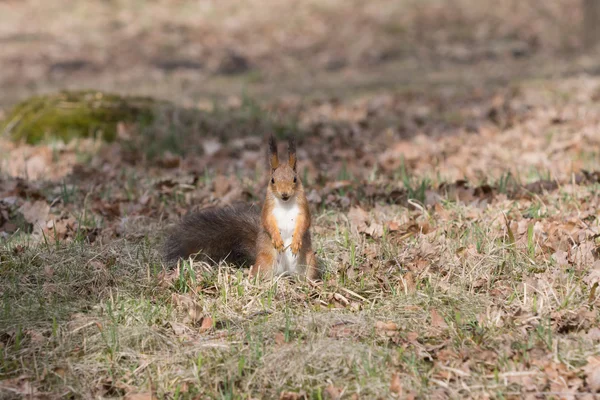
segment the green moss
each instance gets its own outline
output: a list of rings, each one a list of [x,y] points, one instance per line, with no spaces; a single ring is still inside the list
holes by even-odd
[[[47,139],[59,139],[65,142],[75,138],[90,137],[101,137],[105,140],[111,141],[117,138],[117,123],[123,122],[136,124],[133,134],[119,141],[132,152],[143,152],[150,160],[167,152],[176,154],[202,153],[203,149],[203,138],[207,136],[220,138],[224,141],[232,137],[263,136],[272,132],[280,137],[299,133],[297,121],[293,116],[274,114],[265,109],[253,99],[244,95],[241,107],[231,108],[222,108],[216,107],[214,111],[208,112],[192,108],[185,108],[169,102],[145,97],[130,97],[93,91],[65,92],[33,97],[18,104],[8,112],[4,121],[0,120],[0,134],[9,135],[14,141],[35,144]]]
[[[100,137],[109,141],[115,140],[118,122],[140,122],[146,124],[152,123],[155,105],[162,103],[150,98],[138,97],[127,97],[94,91],[88,91],[70,92],[64,91],[56,94],[32,97],[16,105],[7,115],[6,120],[0,122],[0,131],[10,135],[14,141],[24,141],[31,144],[35,144],[47,137],[53,137],[68,141],[73,138],[88,137]]]

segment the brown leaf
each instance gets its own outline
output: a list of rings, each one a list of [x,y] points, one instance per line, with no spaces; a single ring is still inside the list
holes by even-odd
[[[331,190],[335,190],[343,188],[350,186],[352,186],[352,182],[348,180],[341,180],[339,181],[335,181],[327,183],[326,187]]]
[[[381,153],[378,158],[378,163],[385,171],[393,171],[402,166],[403,162],[411,163],[419,158],[422,154],[422,150],[418,144],[411,141],[401,141],[394,146]]]
[[[29,337],[33,344],[34,343],[39,344],[45,342],[45,338],[42,333],[32,330],[28,330],[27,333]]]
[[[322,198],[319,194],[315,189],[312,189],[308,195],[307,194],[307,199],[310,203],[319,204],[322,202]]]
[[[408,332],[406,335],[406,337],[409,342],[413,342],[418,343],[417,340],[419,336],[417,332]]]
[[[350,303],[350,302],[347,298],[342,295],[338,293],[334,293],[332,297],[332,301],[333,300],[337,303],[343,306],[343,307],[347,307]]]
[[[190,329],[185,325],[180,323],[174,322],[170,322],[170,325],[175,335],[180,336],[187,332]]]
[[[384,230],[382,225],[378,223],[374,222],[372,222],[369,226],[369,227],[365,229],[365,233],[373,238],[380,238],[383,236]]]
[[[583,279],[584,282],[591,286],[596,283],[600,283],[600,260],[596,260],[593,264],[589,272]]]
[[[193,302],[188,306],[187,310],[190,321],[194,325],[201,321],[204,323],[204,317],[203,310],[202,306],[194,302]]]
[[[281,345],[285,344],[285,337],[283,333],[281,332],[277,332],[274,336],[274,340],[277,345]]]
[[[394,221],[391,221],[387,223],[387,230],[390,232],[394,232],[399,230],[400,229],[400,225],[398,222]]]
[[[360,233],[364,232],[367,228],[367,222],[369,218],[368,213],[360,207],[356,206],[351,208],[348,214],[348,218],[350,222],[351,228],[354,231]]]
[[[333,400],[337,400],[341,398],[342,391],[343,390],[332,385],[330,385],[326,387],[325,392],[328,396],[328,398],[332,399]]]
[[[302,400],[306,399],[306,394],[302,392],[298,393],[292,392],[281,392],[280,395],[279,400]]]
[[[336,325],[331,327],[328,333],[328,337],[332,337],[337,339],[349,337],[355,334],[352,328],[347,326],[341,325]]]
[[[392,321],[382,322],[384,321],[377,321],[375,324],[375,328],[380,330],[391,331],[395,331],[399,329],[397,324]]]
[[[588,357],[587,361],[588,363],[583,369],[586,374],[586,382],[590,389],[595,392],[600,392],[600,357]]]
[[[28,376],[24,375],[18,377],[10,379],[0,380],[0,392],[11,392],[19,395],[28,396],[27,398],[34,398],[32,397],[28,397],[38,394],[39,392],[37,388],[33,386]]]
[[[42,228],[46,226],[46,221],[48,217],[49,213],[50,207],[45,201],[39,201],[31,202],[27,201],[19,208],[19,212],[23,213],[23,216],[26,221],[34,226],[34,232],[41,232]]]
[[[597,341],[600,340],[600,328],[594,327],[589,330],[587,334],[588,339]]]
[[[214,178],[213,183],[213,189],[217,197],[224,197],[229,191],[231,186],[231,182],[229,178],[223,175],[218,175]]]
[[[172,269],[174,270],[166,271],[162,271],[158,274],[157,279],[158,277],[158,283],[159,287],[164,288],[170,287],[179,277],[181,273],[176,269]],[[177,299],[173,298],[175,304],[177,304]]]
[[[400,396],[402,395],[403,389],[402,383],[400,377],[399,373],[394,373],[392,376],[390,387],[390,391]]]
[[[202,320],[201,327],[200,325],[199,331],[202,333],[206,332],[212,329],[213,325],[213,321],[211,317],[209,316],[205,316]]]
[[[44,267],[44,275],[49,279],[53,277],[54,273],[54,269],[52,266],[48,265],[47,265],[45,266]]]
[[[569,265],[568,254],[568,253],[562,250],[557,250],[553,255],[552,253],[552,257],[559,267],[566,267]]]
[[[64,368],[58,367],[57,367],[53,369],[54,374],[55,374],[61,378],[65,378],[67,372]]]
[[[443,328],[447,328],[448,326],[445,321],[443,317],[439,314],[437,310],[432,308],[430,311],[431,321],[432,326],[434,327]]]
[[[405,289],[407,293],[414,293],[416,290],[416,285],[415,278],[413,273],[409,271],[403,276],[402,285]]]

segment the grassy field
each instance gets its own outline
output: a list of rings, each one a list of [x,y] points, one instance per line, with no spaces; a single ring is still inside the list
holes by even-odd
[[[66,87],[95,87],[139,94],[155,94],[199,111],[191,121],[178,119],[178,114],[156,119],[151,127],[121,124],[115,143],[83,138],[66,144],[48,138],[36,146],[0,139],[0,398],[252,399],[517,398],[594,399],[600,391],[599,262],[600,144],[600,80],[580,65],[595,65],[588,57],[564,64],[555,53],[572,50],[567,0],[540,12],[548,18],[564,11],[563,43],[552,47],[547,35],[524,60],[512,59],[526,35],[555,28],[549,22],[500,24],[512,8],[491,15],[482,8],[445,8],[433,0],[393,23],[368,6],[354,12],[343,2],[295,6],[300,23],[274,17],[285,3],[273,2],[273,12],[260,19],[252,8],[230,0],[219,16],[201,2],[140,2],[100,2],[65,13],[64,7],[0,1],[0,15],[61,15],[64,23],[47,25],[59,49],[40,45],[36,31],[16,39],[17,19],[3,25],[2,38],[11,45],[0,56],[0,66],[22,57],[29,69],[20,85],[11,83],[11,70],[0,68],[0,80],[7,89],[0,103],[7,106],[31,94]],[[264,135],[273,132],[281,136],[297,134],[299,166],[313,214],[313,240],[325,274],[320,282],[299,282],[284,278],[262,283],[250,279],[245,268],[186,261],[169,270],[159,255],[165,229],[189,210],[238,201],[261,202],[267,180]],[[157,25],[171,29],[170,41],[187,43],[193,17],[237,21],[200,27],[209,67],[194,75],[180,70],[157,76],[147,54],[127,69],[127,60],[104,64],[95,58],[71,77],[38,66],[101,39],[115,18],[132,43],[155,40],[151,16],[160,15]],[[340,49],[345,65],[337,69],[322,60],[349,37],[329,30],[325,16],[351,19],[370,39],[361,53]],[[230,41],[239,48],[259,35],[267,42],[243,55],[253,68],[230,74],[210,50]],[[402,33],[415,45],[393,59],[370,63],[369,42],[378,51],[396,49],[388,34]],[[276,25],[289,36],[311,25],[317,31],[304,33],[314,42],[293,48],[277,35]],[[446,15],[439,34],[416,35],[417,15],[424,23]],[[70,43],[65,32],[76,32],[93,10],[99,16],[86,32]],[[486,59],[484,50],[498,51],[499,43],[511,43],[506,57]],[[457,29],[467,21],[481,21],[479,37]],[[138,57],[110,40],[105,48]],[[38,45],[51,55],[29,60]],[[305,93],[311,87],[322,88],[320,93]],[[308,68],[298,69],[305,55]],[[457,51],[458,43],[473,53]]]

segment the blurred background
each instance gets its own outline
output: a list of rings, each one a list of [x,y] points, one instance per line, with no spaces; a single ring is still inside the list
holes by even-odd
[[[401,141],[420,136],[430,139],[485,132],[506,141],[511,127],[526,127],[534,123],[550,124],[575,111],[577,98],[589,109],[600,95],[596,77],[600,71],[596,48],[600,35],[600,7],[597,0],[558,0],[541,2],[449,0],[306,0],[218,1],[164,0],[24,1],[0,0],[0,154],[0,169],[12,176],[55,179],[70,173],[77,160],[65,161],[70,150],[52,144],[55,138],[66,142],[75,137],[120,138],[108,160],[132,163],[160,158],[166,167],[177,167],[181,156],[190,161],[198,172],[207,167],[229,172],[259,169],[261,136],[299,134],[310,178],[320,173],[336,179],[367,178],[373,167],[392,175],[406,161],[406,166],[430,175],[433,164],[447,173],[445,179],[498,177],[506,172],[506,155],[497,155],[498,162],[475,166],[479,158],[469,162],[461,155],[454,164],[447,161],[463,139],[454,138],[452,151],[447,144],[421,141],[410,145]],[[556,161],[523,160],[519,166],[511,155],[514,167],[549,170],[556,176],[569,173],[567,158],[559,167]],[[551,103],[555,107],[556,117],[542,115]],[[232,138],[240,139],[235,146],[222,144]],[[542,137],[546,128],[538,128],[535,134]],[[51,146],[23,147],[23,143]]]
[[[30,95],[61,89],[89,88],[165,98],[186,105],[196,105],[201,99],[226,98],[244,91],[254,96],[341,94],[354,90],[401,87],[426,83],[501,84],[524,77],[572,74],[583,70],[597,74],[597,64],[585,56],[584,50],[592,48],[600,38],[598,4],[593,0],[561,0],[530,2],[514,0],[379,0],[367,1],[349,0],[303,1],[281,0],[244,1],[238,0],[104,0],[82,1],[0,0],[0,106],[6,107]]]

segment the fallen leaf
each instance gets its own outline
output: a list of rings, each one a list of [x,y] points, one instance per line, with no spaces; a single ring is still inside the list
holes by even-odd
[[[400,228],[400,224],[394,221],[391,221],[387,223],[387,230],[390,232],[398,231]]]
[[[434,327],[443,328],[447,328],[448,326],[445,321],[443,317],[439,314],[437,310],[432,308],[430,311],[431,321],[431,325]]]
[[[595,392],[600,392],[600,357],[588,357],[587,361],[588,363],[583,369],[586,375],[586,382],[590,389]]]
[[[419,336],[417,332],[408,332],[406,335],[406,337],[408,341],[418,343],[417,340]]]
[[[43,343],[45,342],[45,338],[42,333],[32,330],[28,330],[27,333],[31,340],[33,344],[34,343],[38,344]]]
[[[383,236],[384,230],[382,225],[378,223],[374,222],[373,222],[365,229],[365,233],[373,238],[380,238]]]
[[[319,204],[322,202],[322,198],[319,194],[315,189],[312,189],[308,195],[307,196],[307,200],[311,203],[315,204]]]
[[[66,375],[67,371],[63,368],[59,367],[55,367],[57,368],[54,368],[53,373],[60,377],[64,379]]]
[[[367,212],[360,207],[352,207],[348,213],[348,217],[352,230],[358,233],[364,232],[367,227],[367,222],[369,217]]]
[[[395,331],[399,329],[397,324],[392,321],[382,322],[384,321],[377,321],[375,324],[375,328],[381,330],[391,331]]]
[[[231,182],[229,178],[223,175],[218,175],[214,178],[213,183],[213,189],[215,193],[215,197],[216,196],[220,198],[224,197],[229,191],[231,187]]]
[[[399,373],[394,373],[392,376],[390,387],[390,391],[400,396],[402,395],[403,388]]]
[[[342,295],[338,293],[334,293],[332,297],[332,301],[333,300],[337,303],[343,306],[343,307],[347,307],[350,303],[350,302],[347,298]]]
[[[352,328],[344,325],[336,325],[332,327],[331,327],[328,333],[329,336],[337,339],[349,337],[355,334]]]
[[[177,336],[181,336],[182,335],[190,329],[185,325],[180,323],[174,322],[170,322],[170,325],[173,330],[173,331]]]
[[[14,394],[20,395],[27,396],[27,398],[31,398],[39,392],[37,388],[33,386],[28,376],[24,375],[18,377],[10,379],[0,380],[0,392],[11,392]]]
[[[600,328],[594,327],[589,330],[587,334],[588,339],[592,340],[596,340],[596,341],[600,340]]]
[[[342,391],[343,390],[332,385],[330,385],[326,387],[325,392],[331,400],[337,400],[341,398]]]
[[[202,334],[203,333],[212,329],[213,325],[213,321],[211,317],[209,316],[204,316],[206,317],[202,318],[202,322],[200,327],[199,330]]]
[[[281,332],[277,332],[274,336],[274,340],[277,345],[281,345],[285,344],[285,337],[283,333]]]
[[[553,254],[552,255],[552,259],[556,262],[558,266],[565,267],[569,265],[568,257],[568,253],[562,250],[558,250]]]
[[[306,399],[306,395],[302,392],[298,393],[292,392],[281,392],[280,395],[279,400],[302,400]]]
[[[25,220],[29,223],[33,225],[34,229],[34,233],[41,233],[42,229],[46,226],[46,221],[48,217],[49,213],[50,207],[45,201],[39,201],[31,202],[27,201],[20,207],[18,211],[21,212]]]
[[[203,312],[203,307],[199,304],[192,302],[187,308],[188,315],[191,323],[196,324],[202,320],[202,324],[204,324],[204,320],[205,318]]]
[[[600,283],[600,260],[596,260],[593,264],[589,272],[583,279],[584,282],[591,286],[596,283]]]
[[[54,273],[54,269],[51,265],[48,265],[44,266],[44,275],[49,279],[53,277]]]

